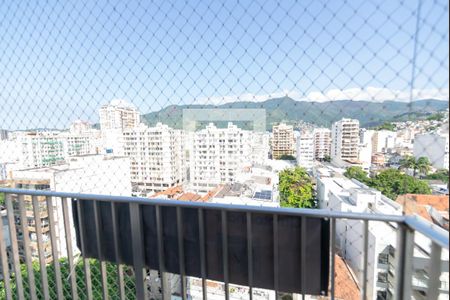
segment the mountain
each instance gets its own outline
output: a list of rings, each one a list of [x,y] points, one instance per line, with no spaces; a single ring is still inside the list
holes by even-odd
[[[302,120],[309,123],[313,123],[319,126],[323,126],[330,127],[332,123],[344,117],[358,119],[361,123],[361,127],[370,127],[379,125],[385,122],[411,119],[424,118],[429,115],[448,108],[448,102],[439,100],[429,99],[415,101],[411,103],[392,101],[377,102],[345,100],[322,102],[298,101],[288,97],[281,97],[267,100],[263,102],[236,102],[219,105],[171,105],[157,112],[146,113],[142,116],[142,120],[151,127],[159,121],[174,128],[182,128],[182,113],[183,109],[215,108],[219,109],[242,108],[257,108],[266,109],[266,118],[267,129],[271,128],[273,124],[280,122],[297,123]]]

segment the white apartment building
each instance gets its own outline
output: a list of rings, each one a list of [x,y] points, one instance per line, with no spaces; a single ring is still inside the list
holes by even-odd
[[[17,143],[20,153],[20,165],[25,167],[36,168],[55,165],[64,163],[66,156],[66,146],[64,137],[61,136],[61,132],[27,132],[17,136]]]
[[[331,134],[331,130],[327,128],[316,128],[313,130],[314,142],[314,156],[315,160],[323,160],[327,157],[331,157],[331,141],[332,143]]]
[[[124,130],[134,128],[138,126],[140,122],[140,115],[138,110],[131,104],[124,100],[120,99],[116,99],[107,104],[102,106],[99,111],[100,115],[100,127],[102,131],[112,129],[119,129]]]
[[[355,119],[348,119],[344,118],[332,124],[332,131],[331,158],[333,162],[338,165],[342,165],[348,162],[354,163],[358,161],[359,155],[359,121]]]
[[[314,136],[311,132],[302,131],[297,138],[296,147],[296,155],[297,165],[305,168],[309,170],[313,167],[314,159]]]
[[[262,165],[266,165],[269,158],[270,148],[270,134],[265,132],[253,132],[249,133],[252,140],[250,142],[251,152],[250,150],[252,164]]]
[[[414,143],[414,155],[416,158],[423,157],[427,157],[430,161],[433,167],[440,169],[449,169],[449,136],[448,132],[436,132],[432,133],[428,133],[415,136]]]
[[[109,157],[101,155],[89,155],[85,156],[71,157],[66,164],[51,167],[26,169],[12,172],[9,181],[12,187],[19,188],[60,191],[80,193],[112,195],[131,196],[131,191],[129,159],[122,157]],[[67,252],[63,220],[62,203],[60,198],[52,198],[51,201],[53,209],[49,212],[54,214],[58,253],[59,257],[66,257]],[[52,261],[51,247],[49,235],[49,223],[46,197],[37,197],[39,208],[43,237],[46,260],[48,262]],[[36,242],[37,240],[34,227],[34,213],[31,202],[31,196],[24,196],[26,213],[29,219],[30,235],[32,257],[37,258],[38,255]],[[70,228],[74,229],[73,224],[72,216],[70,213]],[[73,245],[76,245],[75,240],[75,233],[72,231]],[[69,209],[71,211],[71,201],[67,198]],[[19,204],[15,203],[13,207],[17,208]],[[21,234],[17,235],[20,241]],[[17,226],[17,230],[20,230],[20,226]],[[24,244],[19,242],[19,246]],[[75,246],[74,251],[77,251]]]
[[[124,131],[124,154],[131,159],[131,180],[133,187],[133,195],[147,196],[184,183],[186,178],[185,151],[185,146],[184,131],[172,129],[166,125],[159,123],[154,127],[148,127],[142,124],[138,127]]]
[[[357,181],[346,178],[334,169],[322,167],[315,170],[317,175],[317,195],[320,208],[336,211],[373,213],[380,214],[401,215],[403,210],[401,205],[383,196],[379,191],[372,189]],[[369,299],[391,299],[394,293],[395,277],[395,251],[397,234],[396,227],[390,224],[381,222],[369,222],[369,247],[367,268],[368,272],[368,291]],[[349,220],[343,219],[336,222],[336,244],[341,255],[355,274],[361,289],[364,268],[363,261],[363,222],[358,220]],[[421,293],[427,289],[423,281],[414,280],[414,278],[422,278],[429,262],[430,241],[417,232],[413,257],[413,299],[425,300],[427,298]],[[448,268],[444,269],[441,278],[445,283],[441,287],[441,295],[439,299],[448,299]],[[448,264],[448,251],[443,251],[442,255],[443,267]]]
[[[218,185],[224,183],[231,183],[235,181],[237,174],[245,168],[252,166],[251,157],[251,143],[252,139],[250,131],[240,129],[235,125],[228,123],[228,128],[218,128],[211,123],[205,128],[194,133],[192,139],[192,146],[190,156],[190,182],[192,189],[198,192],[205,192]]]
[[[140,123],[140,115],[138,110],[131,104],[124,100],[117,99],[110,102],[110,103],[102,106],[99,111],[100,117],[100,126],[103,146],[106,153],[111,153],[117,156],[124,156],[124,148],[123,131],[138,127]]]
[[[376,132],[373,130],[369,130],[361,127],[360,132],[359,157],[358,159],[365,170],[369,170],[371,166],[372,162],[373,149],[372,140],[373,136]]]
[[[295,141],[293,127],[292,125],[287,125],[283,123],[279,123],[281,124],[273,126],[272,131],[271,150],[273,159],[277,159],[284,155],[288,155],[293,156],[295,155]]]
[[[397,137],[397,133],[393,131],[383,130],[378,130],[373,133],[372,138],[372,154],[377,153],[389,153],[391,148],[392,150],[395,146]]]

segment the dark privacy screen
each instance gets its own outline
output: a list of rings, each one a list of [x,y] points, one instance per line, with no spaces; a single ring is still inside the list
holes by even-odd
[[[278,271],[278,291],[301,293],[313,295],[326,294],[328,289],[329,261],[329,221],[317,218],[305,218],[303,223],[306,228],[302,228],[302,218],[296,216],[278,215],[277,226],[274,226],[274,216],[270,214],[251,213],[251,237],[253,264],[253,287],[275,289],[274,269]],[[114,252],[113,230],[111,204],[98,201],[99,229],[102,249],[100,254],[97,248],[97,237],[94,219],[94,201],[82,200],[80,204],[81,216],[73,209],[76,230],[77,244],[80,249],[80,221],[83,222],[83,235],[86,242],[84,256],[91,258],[100,258],[111,262],[132,265],[133,262],[129,204],[116,204],[116,216],[118,232],[119,252],[117,256]],[[245,212],[226,212],[226,219],[229,283],[249,286],[248,265],[248,250],[247,216]],[[206,277],[211,280],[224,281],[223,252],[222,210],[217,209],[203,209],[204,219]],[[195,208],[181,208],[182,216],[185,270],[187,276],[201,277],[200,239],[199,228],[199,210]],[[180,273],[179,263],[176,207],[172,206],[161,206],[164,258],[164,271],[172,273]],[[140,204],[145,262],[146,266],[151,269],[159,269],[156,211],[155,205]],[[279,237],[274,239],[275,227]],[[278,255],[274,258],[274,251],[278,251]],[[74,201],[73,208],[77,207]]]

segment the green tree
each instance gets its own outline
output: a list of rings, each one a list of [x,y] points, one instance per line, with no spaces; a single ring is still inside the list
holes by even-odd
[[[366,172],[360,167],[356,166],[352,166],[352,167],[347,168],[343,175],[347,177],[348,178],[355,179],[359,181],[368,185],[370,185],[371,179],[368,177]]]
[[[385,130],[394,131],[396,130],[396,126],[393,124],[389,122],[386,122],[381,125],[375,128],[377,130]]]
[[[294,156],[290,155],[283,154],[285,155],[282,155],[277,159],[282,160],[295,160],[296,158]]]
[[[429,172],[431,168],[431,164],[428,158],[426,157],[420,157],[416,159],[412,156],[406,156],[400,160],[400,169],[412,169],[413,171],[413,176],[416,177],[417,173],[419,170],[419,174],[423,174],[427,175]]]
[[[329,155],[325,155],[323,159],[323,161],[327,162],[331,162],[331,157]]]
[[[67,259],[60,259],[60,264],[63,292],[64,299],[71,299],[71,290],[69,277],[73,274],[76,275],[77,288],[78,294],[80,299],[86,299],[86,292],[84,270],[83,262],[80,260],[75,264],[75,268],[71,271]],[[101,273],[99,261],[94,259],[89,259],[91,272],[92,292],[94,299],[102,299]],[[106,264],[108,291],[110,299],[116,299],[119,295],[119,290],[117,282],[117,268],[115,264],[107,262]],[[131,299],[135,298],[135,292],[134,277],[130,267],[124,266],[124,279],[125,291],[127,299]],[[56,284],[56,278],[53,264],[48,264],[46,268],[48,278],[50,299],[57,299]],[[33,261],[32,265],[34,273],[36,290],[38,299],[44,299],[43,288],[41,281],[41,274],[38,261]],[[21,264],[21,273],[23,280],[24,292],[26,299],[30,294],[29,278],[25,263]],[[10,282],[14,299],[17,299],[17,289],[13,273]],[[4,283],[1,280],[0,287],[0,298],[5,299]]]
[[[3,205],[1,206],[5,205],[5,194],[4,193],[0,193],[0,205]]]
[[[426,182],[405,174],[398,170],[394,169],[389,169],[382,171],[373,178],[371,182],[370,186],[382,192],[386,196],[391,199],[395,200],[399,194],[400,195],[409,193],[416,194],[430,194],[431,190],[429,186]]]
[[[315,201],[313,184],[311,179],[304,168],[298,167],[294,168],[286,169],[280,172],[279,177],[279,183],[280,203],[282,207],[309,208],[315,208]]]
[[[440,169],[435,172],[424,177],[425,179],[434,180],[439,180],[443,182],[448,184],[449,182],[449,171],[445,169]]]

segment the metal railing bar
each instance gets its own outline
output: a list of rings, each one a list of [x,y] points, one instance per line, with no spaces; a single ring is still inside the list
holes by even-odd
[[[98,254],[100,266],[102,292],[102,294],[103,299],[106,300],[108,299],[108,291],[107,276],[106,263],[103,256],[103,252],[102,245],[100,237],[100,226],[99,213],[98,202],[94,200],[93,202],[94,212],[94,219],[96,235],[96,243]]]
[[[411,297],[412,266],[412,259],[414,248],[414,233],[406,224],[401,224],[397,233],[396,261],[396,265],[395,270],[396,270],[395,279],[395,289],[394,296],[398,299],[410,299]]]
[[[187,299],[186,298],[186,288],[185,267],[185,263],[184,242],[184,233],[183,235],[184,229],[182,211],[180,207],[177,207],[176,214],[177,212],[177,225],[178,245],[179,267],[180,271],[181,289],[181,296],[183,300]]]
[[[24,195],[19,195],[18,197],[19,211],[23,242],[24,258],[27,270],[28,275],[29,291],[29,295],[32,300],[37,299],[35,279],[34,272],[32,264],[31,257],[30,238],[28,228],[28,222],[25,210],[24,199]]]
[[[199,234],[199,238],[200,258],[200,262],[202,282],[202,294],[203,300],[207,300],[207,294],[206,273],[206,255],[205,246],[206,248],[205,241],[205,230],[204,213],[202,208],[201,207],[198,211]]]
[[[11,300],[12,298],[12,294],[10,280],[10,275],[8,262],[5,239],[4,235],[3,220],[3,216],[1,216],[0,225],[0,255],[2,270],[3,279],[5,292],[6,299]]]
[[[229,298],[229,275],[228,254],[228,239],[227,212],[223,210],[221,212],[222,240],[222,249],[223,269],[224,283],[225,299],[228,300]]]
[[[166,294],[169,290],[170,292],[170,287],[166,286],[166,282],[165,265],[164,246],[163,233],[163,222],[162,218],[161,207],[159,206],[155,206],[156,217],[157,235],[158,249],[159,271],[161,288],[162,298],[163,300],[166,299]]]
[[[119,252],[118,231],[117,224],[116,207],[116,203],[111,203],[111,211],[112,221],[113,237],[114,249],[115,257],[117,264],[117,272],[118,278],[119,296],[121,300],[124,300],[125,298],[124,278],[123,271],[123,266],[120,262]]]
[[[279,287],[279,281],[278,277],[279,271],[279,267],[278,242],[278,215],[273,215],[273,265],[273,273],[275,297],[277,298]]]
[[[433,242],[431,246],[430,263],[430,272],[428,281],[428,285],[427,298],[431,300],[437,300],[439,296],[441,268],[441,254],[442,250],[441,246]]]
[[[361,299],[366,300],[368,292],[367,291],[367,287],[368,267],[368,258],[369,238],[368,240],[369,234],[369,222],[366,220],[364,220],[363,227],[363,262],[362,267],[363,265],[363,271],[362,288]]]
[[[330,249],[331,254],[330,261],[330,275],[331,273],[330,282],[330,299],[333,300],[335,299],[335,245],[336,225],[336,219],[331,219],[330,224],[330,232],[331,236]]]
[[[80,241],[82,254],[85,279],[85,283],[86,293],[87,299],[90,300],[93,298],[92,291],[91,273],[89,259],[85,257],[86,251],[86,243],[84,235],[84,227],[83,216],[81,210],[81,202],[77,199],[76,203],[77,207],[78,221],[79,221]]]
[[[129,206],[131,225],[131,229],[133,252],[133,262],[135,274],[136,296],[137,299],[146,299],[145,277],[145,268],[143,248],[142,222],[140,213],[140,209],[139,204],[135,203],[130,203]]]
[[[302,299],[304,300],[305,298],[305,293],[306,283],[305,281],[307,272],[305,271],[306,259],[307,259],[306,244],[305,238],[307,234],[306,221],[306,217],[302,217],[301,220],[301,230],[300,235],[301,233],[300,239],[301,243],[300,244],[301,250],[300,248],[300,253],[301,267],[300,276],[302,295]]]
[[[122,203],[151,204],[161,206],[175,206],[191,208],[218,209],[230,212],[234,211],[239,212],[265,213],[276,214],[314,217],[321,218],[329,218],[363,220],[390,222],[402,223],[405,219],[405,216],[395,215],[388,215],[364,213],[342,212],[323,209],[309,209],[277,207],[267,207],[247,205],[232,205],[216,203],[193,202],[187,201],[160,199],[152,199],[136,197],[102,195],[58,192],[51,191],[33,190],[18,189],[0,188],[0,192],[9,193],[30,195],[72,198],[76,198],[82,200],[92,200]]]
[[[53,212],[53,208],[52,197],[48,196],[47,195],[46,200],[47,207],[49,222],[50,233],[50,237],[52,252],[52,257],[55,275],[55,279],[57,295],[57,299],[63,299],[63,290],[61,272],[59,260],[57,241],[55,226],[56,222]]]
[[[70,217],[69,213],[68,202],[66,198],[61,198],[63,214],[64,227],[66,239],[66,244],[68,261],[69,265],[70,275],[70,282],[72,299],[78,299],[77,285],[76,278],[76,272],[72,272],[74,269],[73,250],[72,239],[72,235],[70,223]]]
[[[410,215],[405,217],[405,224],[412,229],[426,236],[433,242],[441,246],[442,248],[449,249],[449,238],[448,231],[430,222],[429,222],[422,218],[414,215]]]
[[[252,223],[252,216],[250,212],[247,212],[246,216],[247,222],[247,251],[248,267],[247,265],[248,273],[248,277],[249,295],[249,299],[252,300],[253,298],[253,250]]]
[[[45,300],[50,299],[49,292],[48,279],[48,275],[47,273],[45,257],[43,240],[40,213],[39,202],[37,198],[39,196],[32,196],[32,202],[36,233],[38,249],[38,256],[40,268],[40,272],[42,287],[43,296]]]
[[[11,246],[13,261],[14,274],[16,279],[17,295],[18,299],[24,299],[24,288],[23,283],[20,266],[19,252],[18,248],[16,228],[15,224],[14,211],[12,203],[12,194],[7,194],[5,198],[6,202],[7,212],[7,217],[9,229]]]

